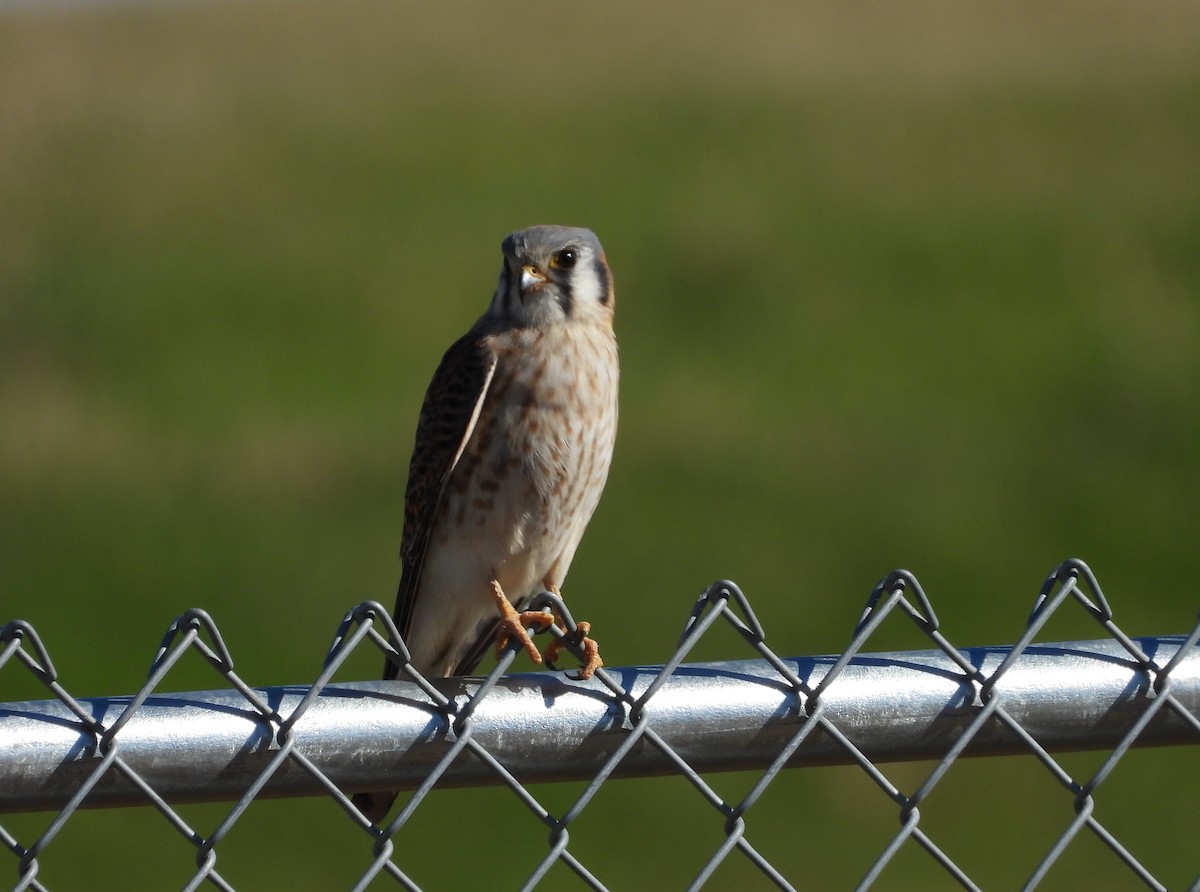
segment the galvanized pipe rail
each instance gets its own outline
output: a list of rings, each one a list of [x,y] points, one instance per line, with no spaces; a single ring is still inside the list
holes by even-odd
[[[52,700],[0,704],[0,812],[61,809],[112,751],[166,802],[236,800],[264,771],[284,741],[344,791],[418,788],[469,724],[472,739],[522,783],[592,778],[639,724],[645,724],[696,772],[766,768],[795,740],[801,724],[819,718],[822,726],[803,738],[785,762],[788,767],[851,762],[847,740],[872,762],[943,758],[982,711],[1000,705],[1003,712],[974,732],[961,755],[990,755],[1029,752],[1029,742],[1015,732],[1009,718],[1048,751],[1113,748],[1145,717],[1161,681],[1114,639],[1026,645],[992,686],[989,681],[1012,651],[1007,647],[958,650],[974,674],[940,650],[858,654],[843,665],[830,685],[821,686],[837,657],[798,657],[779,661],[802,684],[798,687],[767,660],[681,664],[646,697],[662,666],[606,669],[608,680],[579,681],[560,671],[503,676],[463,714],[483,679],[444,679],[431,683],[449,702],[438,706],[418,684],[404,681],[325,685],[293,725],[287,720],[309,693],[308,685],[252,689],[273,713],[267,718],[238,690],[149,695],[108,739],[88,730],[63,702]],[[1153,710],[1135,746],[1195,743],[1200,706],[1200,649],[1188,647],[1169,671],[1170,694],[1191,713],[1191,719],[1172,709]],[[276,767],[258,796],[301,796],[327,793],[319,778],[289,757]],[[121,771],[110,771],[88,793],[81,807],[145,805],[146,794]],[[609,776],[648,776],[677,772],[677,764],[659,748],[640,738]],[[440,776],[439,784],[464,786],[503,783],[494,766],[464,753]],[[130,696],[76,700],[101,728],[111,728],[128,708]],[[1185,643],[1185,636],[1132,639],[1157,667],[1170,664]]]

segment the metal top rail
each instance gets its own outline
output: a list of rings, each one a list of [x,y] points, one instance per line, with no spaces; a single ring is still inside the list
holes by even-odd
[[[601,769],[662,666],[609,669],[629,696],[615,699],[596,678],[584,683],[561,672],[506,676],[473,710],[473,738],[523,782],[587,779]],[[764,768],[772,761],[815,707],[814,699],[793,688],[768,661],[681,664],[645,706],[646,717],[672,749],[698,772]],[[414,789],[429,775],[455,739],[454,721],[412,681],[328,685],[292,729],[293,745],[342,790]],[[279,749],[271,725],[235,690],[150,695],[120,731],[119,749],[124,762],[169,802],[228,800],[240,795]],[[980,686],[939,650],[858,654],[821,698],[823,716],[873,762],[942,758],[982,707]],[[1113,640],[1096,640],[1030,646],[994,690],[1006,713],[1049,751],[1112,748],[1156,694],[1143,669]],[[60,700],[0,705],[0,812],[61,808],[92,771],[103,747]],[[1138,737],[1138,746],[1195,742],[1195,730],[1174,710],[1160,711]],[[963,755],[995,755],[1026,751],[1025,742],[998,719],[973,736]],[[676,765],[663,751],[644,742],[630,751],[611,776],[630,777],[672,773]],[[1200,650],[1185,653],[1171,673],[1172,694],[1192,711],[1200,715]],[[259,796],[322,795],[326,787],[290,761],[275,772]],[[790,766],[852,762],[842,743],[823,733],[814,736],[785,763]],[[92,807],[146,804],[140,787],[117,774],[85,802]],[[503,782],[487,764],[460,758],[442,775],[442,785],[483,785]],[[307,685],[256,689],[260,698],[285,722],[309,692]],[[781,661],[810,691],[819,688],[836,657],[802,657]],[[131,703],[132,696],[78,700],[99,725],[112,726]],[[449,679],[430,682],[456,709],[471,701],[484,679]],[[1184,640],[1179,636],[1135,639],[1141,650],[1161,665],[1171,662]],[[992,676],[1011,648],[976,648],[963,653],[983,678]]]

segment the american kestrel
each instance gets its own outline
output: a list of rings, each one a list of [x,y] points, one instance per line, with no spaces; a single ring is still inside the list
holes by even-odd
[[[486,313],[443,355],[421,408],[407,486],[401,555],[402,575],[394,618],[417,670],[430,677],[466,674],[474,669],[493,641],[517,637],[535,662],[543,661],[524,626],[552,622],[546,614],[520,614],[522,606],[543,589],[558,593],[605,484],[614,446],[617,418],[618,358],[613,326],[614,294],[610,272],[600,242],[589,229],[540,225],[510,234],[502,243],[503,262],[499,282]],[[369,819],[382,819],[395,794],[361,794],[354,801]],[[584,679],[602,665],[594,640],[584,637]],[[389,661],[384,678],[396,678],[397,668]],[[587,636],[588,624],[579,622],[580,635]]]

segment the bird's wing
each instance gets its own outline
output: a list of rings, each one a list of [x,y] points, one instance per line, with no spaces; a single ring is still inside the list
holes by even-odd
[[[445,353],[428,388],[419,417],[405,498],[405,512],[401,553],[402,575],[393,618],[402,637],[409,635],[422,568],[443,497],[446,484],[463,453],[475,427],[497,364],[496,354],[488,348],[482,336],[472,331],[455,342]],[[396,678],[397,668],[387,660],[384,678]]]

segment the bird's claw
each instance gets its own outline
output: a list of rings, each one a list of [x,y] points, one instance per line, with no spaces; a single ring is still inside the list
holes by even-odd
[[[589,680],[604,663],[600,656],[597,642],[589,637],[590,622],[578,622],[573,631],[568,632],[562,619],[556,615],[541,611],[528,611],[518,612],[509,601],[498,582],[493,580],[492,591],[500,616],[497,637],[496,655],[498,659],[512,639],[516,638],[534,663],[552,663],[568,645],[577,645],[583,652],[582,666],[578,677],[582,680]],[[556,624],[563,633],[548,645],[543,656],[532,640],[529,629],[534,628],[538,633],[543,631]],[[547,586],[555,594],[559,594],[553,586]]]
[[[504,651],[511,639],[516,638],[526,652],[535,663],[543,663],[543,658],[528,631],[529,627],[535,627],[538,632],[543,631],[553,624],[553,619],[550,615],[537,611],[518,612],[510,607],[510,612],[501,617],[497,637],[497,658]]]
[[[535,663],[542,663],[542,655],[534,644],[527,627],[536,627],[537,631],[543,631],[555,622],[550,614],[539,611],[530,611],[518,612],[509,601],[498,582],[492,580],[492,591],[500,616],[497,637],[496,655],[498,659],[511,639],[516,638]]]
[[[551,665],[570,642],[579,645],[583,651],[583,663],[579,675],[580,680],[588,680],[593,676],[596,670],[605,666],[599,654],[598,642],[588,636],[590,629],[590,623],[583,621],[577,623],[575,631],[571,633],[567,633],[560,620],[557,625],[564,629],[564,637],[557,638],[548,645],[544,654],[544,660]]]

